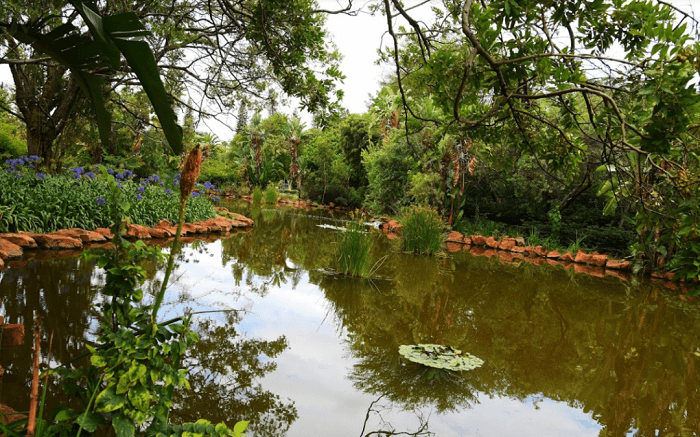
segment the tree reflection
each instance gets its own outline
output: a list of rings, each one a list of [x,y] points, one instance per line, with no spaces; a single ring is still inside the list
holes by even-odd
[[[179,422],[193,421],[205,417],[214,423],[220,422],[233,423],[239,420],[247,420],[251,422],[250,429],[257,436],[280,436],[285,434],[289,427],[297,418],[297,412],[292,401],[282,399],[277,395],[263,388],[257,381],[277,368],[273,360],[288,347],[286,339],[281,337],[273,341],[246,338],[238,333],[235,326],[242,320],[236,312],[228,312],[223,325],[209,319],[199,322],[197,330],[200,334],[200,340],[188,350],[185,365],[189,372],[190,391],[179,391],[174,400],[175,407],[171,416]]]

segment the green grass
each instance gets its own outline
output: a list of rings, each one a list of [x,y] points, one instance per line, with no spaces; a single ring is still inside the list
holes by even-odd
[[[252,199],[254,203],[261,203],[263,197],[263,193],[261,188],[259,187],[255,187],[255,188],[252,195]]]
[[[441,250],[444,239],[444,225],[440,217],[434,210],[424,207],[412,206],[406,210],[399,220],[403,227],[401,233],[403,250],[409,252],[431,255],[437,253]]]
[[[275,204],[277,203],[278,195],[277,189],[272,185],[271,185],[264,191],[265,202],[269,204]]]
[[[371,250],[371,237],[364,231],[364,227],[361,223],[355,222],[350,222],[346,228],[346,231],[342,233],[338,242],[337,253],[338,259],[339,271],[347,275],[354,276],[367,277],[370,275],[371,267],[370,248]]]

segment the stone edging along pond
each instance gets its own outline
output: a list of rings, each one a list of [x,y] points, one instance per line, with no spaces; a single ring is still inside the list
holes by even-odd
[[[40,249],[68,250],[72,252],[83,248],[108,247],[113,234],[106,228],[98,228],[93,231],[74,228],[60,230],[52,233],[42,234],[21,231],[17,233],[0,233],[0,270],[4,269],[6,260],[19,259],[23,257],[25,250]],[[240,214],[230,212],[225,208],[217,207],[218,217],[198,222],[183,224],[181,235],[206,234],[227,232],[233,229],[243,229],[253,227],[254,221]],[[168,220],[162,220],[153,228],[128,223],[124,237],[138,239],[154,239],[154,244],[161,242],[166,243],[176,235],[177,227],[172,225]],[[189,242],[183,237],[182,242]]]

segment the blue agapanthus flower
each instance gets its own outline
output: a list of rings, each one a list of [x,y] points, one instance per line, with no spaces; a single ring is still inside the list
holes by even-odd
[[[105,204],[105,199],[101,197],[100,197],[96,199],[96,203],[101,206]]]
[[[107,171],[109,174],[114,175],[115,171],[111,168],[110,167]]]
[[[139,192],[143,192],[145,191],[145,187],[141,186],[139,188],[138,186],[138,190]]]
[[[161,181],[160,184],[161,187],[165,187],[165,182]]]
[[[200,197],[200,193],[198,192],[192,192],[191,197]]]
[[[136,194],[136,199],[138,200],[142,200],[143,196],[140,194]]]
[[[41,158],[39,156],[35,155],[30,155],[29,158],[32,161],[37,162],[37,163],[41,161]]]
[[[119,173],[117,174],[116,174],[115,178],[121,180],[124,178],[124,174],[123,173]]]
[[[89,179],[94,179],[96,176],[94,172],[90,171],[86,173],[85,176],[91,178]]]
[[[128,178],[128,177],[132,177],[133,176],[133,172],[129,170],[125,170],[124,172],[124,176]]]
[[[212,183],[211,185],[210,181],[206,181],[204,184],[204,188],[207,189],[211,189],[212,187]]]
[[[172,194],[172,190],[170,189],[168,189],[165,191],[168,195]]]
[[[159,176],[156,174],[152,175],[148,178],[153,182],[154,182],[154,183],[159,181]]]
[[[43,173],[38,173],[34,176],[37,178],[41,180],[45,179],[45,174]]]

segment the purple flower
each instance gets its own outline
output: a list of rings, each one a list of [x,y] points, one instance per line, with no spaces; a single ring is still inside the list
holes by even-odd
[[[154,182],[158,182],[159,180],[159,176],[155,174],[149,177],[150,180]]]
[[[207,189],[211,189],[212,187],[212,183],[211,185],[210,181],[206,181],[204,184],[204,188]]]
[[[138,190],[139,192],[143,192],[145,191],[145,187],[141,186],[139,188],[138,186]]]
[[[171,177],[169,175],[165,175],[165,178],[168,179]]]
[[[162,182],[161,180],[160,185],[161,187],[165,187],[165,182]]]
[[[173,186],[178,186],[179,182],[180,181],[176,179],[174,180],[173,181]]]
[[[140,194],[136,194],[136,199],[138,200],[142,200],[143,196]]]
[[[147,180],[143,180],[141,183],[142,186],[146,186],[148,185],[148,181]]]
[[[22,177],[21,172],[20,174],[19,172],[15,174],[14,177],[15,178],[20,178]]]
[[[35,155],[31,155],[30,157],[29,155],[29,159],[35,162],[40,162],[41,158],[39,156]]]
[[[117,186],[117,188],[121,189],[122,187],[120,183],[118,183]]]
[[[97,176],[93,173],[95,172],[89,171],[91,172],[87,172],[86,175],[88,177],[91,179],[93,179]]]
[[[37,179],[43,180],[45,178],[45,174],[43,173],[38,173],[35,175]]]
[[[128,178],[129,177],[133,176],[133,172],[129,170],[125,170],[124,172],[124,176]]]
[[[110,168],[106,171],[110,174],[112,175],[116,172],[111,168]]]
[[[200,197],[200,193],[198,192],[192,192],[191,196],[197,198],[195,197]]]
[[[100,197],[96,199],[96,203],[101,206],[105,204],[105,199],[101,197]]]
[[[122,173],[117,173],[115,177],[120,180],[124,178],[124,174]]]
[[[172,191],[171,189],[167,189],[166,192],[166,194],[170,195],[171,193],[172,195]]]

